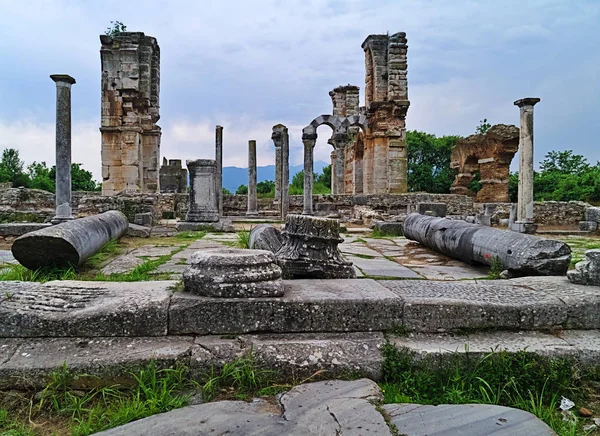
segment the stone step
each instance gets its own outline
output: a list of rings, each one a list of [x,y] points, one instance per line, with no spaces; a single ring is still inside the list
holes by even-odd
[[[280,298],[219,298],[199,296],[183,292],[175,292],[177,281],[129,282],[54,281],[43,284],[27,282],[4,282],[0,302],[0,338],[41,337],[121,337],[218,334],[387,331],[402,327],[405,331],[424,332],[441,332],[487,330],[551,330],[600,328],[600,294],[596,287],[571,284],[565,277],[527,277],[513,280],[485,280],[453,281],[345,279],[331,280],[284,280],[284,296]]]
[[[72,386],[79,389],[132,382],[131,372],[144,367],[153,361],[160,369],[180,363],[189,367],[191,378],[198,380],[212,367],[217,368],[251,352],[258,366],[278,371],[282,379],[300,381],[315,375],[325,378],[363,376],[376,381],[380,380],[383,360],[382,347],[388,341],[395,346],[414,352],[414,359],[418,361],[429,355],[431,364],[443,365],[457,353],[471,356],[483,356],[496,349],[512,353],[524,350],[553,358],[576,358],[580,364],[594,366],[600,360],[600,330],[570,330],[552,334],[540,332],[494,332],[465,335],[435,334],[417,334],[401,337],[379,332],[241,335],[234,337],[208,336],[182,336],[126,338],[22,338],[0,339],[0,389],[43,389],[51,373],[66,364],[72,374],[87,374],[72,380]]]

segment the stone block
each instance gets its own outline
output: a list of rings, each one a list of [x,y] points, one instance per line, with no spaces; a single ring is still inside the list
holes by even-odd
[[[567,272],[567,277],[572,283],[586,285],[600,286],[600,249],[586,250],[586,260],[581,262],[577,263],[575,269]]]
[[[152,231],[151,227],[145,227],[140,225],[134,224],[129,224],[127,234],[127,236],[132,237],[137,237],[146,238],[150,237]]]
[[[177,283],[172,281],[131,283],[79,281],[54,281],[43,284],[32,282],[6,282],[3,286],[4,297],[0,299],[0,337],[67,337],[156,336],[167,335],[167,313],[170,297],[170,288]]]
[[[416,212],[420,214],[425,215],[430,211],[430,216],[441,217],[445,217],[447,214],[447,203],[436,203],[422,202],[418,202],[416,206]]]
[[[579,230],[581,231],[592,232],[597,230],[598,228],[598,222],[596,221],[580,221],[579,224]]]
[[[187,293],[174,293],[169,310],[169,334],[229,334],[259,332],[276,332],[280,333],[299,332],[342,332],[383,331],[402,324],[403,302],[399,297],[372,279],[341,279],[337,280],[299,280],[285,281],[285,295],[281,298],[239,299],[235,298],[226,299],[198,296]]]
[[[585,211],[585,220],[587,221],[591,221],[600,222],[600,207],[587,207]]]
[[[261,224],[252,228],[250,235],[249,249],[253,249],[266,250],[275,253],[280,249],[283,244],[283,236],[280,230],[277,229],[271,225],[265,224]]]
[[[0,226],[0,236],[19,236],[38,230],[46,228],[53,225],[49,223],[2,223]]]
[[[274,255],[268,251],[225,248],[197,251],[191,258],[191,264],[183,273],[183,281],[187,292],[198,295],[221,298],[274,297],[283,296],[283,283],[281,279],[281,268],[276,264]]]
[[[150,227],[153,225],[153,214],[148,212],[144,213],[141,213],[135,214],[134,221],[135,224],[143,226]]]
[[[402,223],[396,221],[394,222],[375,222],[373,228],[378,230],[381,234],[385,235],[394,236],[403,236]]]
[[[483,226],[490,227],[491,227],[491,215],[479,214],[476,217],[475,223]]]

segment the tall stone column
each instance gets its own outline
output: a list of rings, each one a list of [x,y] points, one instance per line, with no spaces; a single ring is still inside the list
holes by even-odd
[[[71,202],[72,187],[71,176],[71,86],[76,83],[75,79],[68,75],[51,75],[50,77],[56,84],[56,192],[56,214],[51,223],[57,224],[74,219],[72,215]]]
[[[280,160],[277,164],[277,153],[276,156],[276,176],[280,174],[279,190],[278,192],[276,186],[275,198],[278,200],[280,213],[282,218],[285,218],[289,210],[289,136],[287,127],[281,124],[273,126],[272,139],[276,148],[276,153],[280,151]]]
[[[274,203],[279,204],[281,200],[281,195],[282,173],[282,154],[281,141],[274,142],[275,146],[275,194]]]
[[[513,103],[520,108],[520,138],[519,153],[520,157],[519,168],[518,200],[517,211],[517,219],[513,226],[513,230],[523,233],[531,233],[535,232],[536,228],[534,221],[533,178],[534,171],[533,136],[533,106],[540,101],[540,98],[523,98]]]
[[[187,160],[186,165],[188,169],[190,177],[190,205],[186,217],[186,221],[191,222],[219,222],[219,217],[216,188],[216,179],[217,165],[215,160],[201,159],[196,160]]]
[[[317,136],[316,134],[303,134],[302,140],[304,147],[304,194],[303,215],[313,215],[313,200],[312,196],[313,188],[313,170],[314,166],[313,159],[313,153],[316,142]]]
[[[223,145],[222,140],[223,136],[223,127],[219,125],[216,126],[215,148],[216,170],[216,191],[218,204],[219,216],[223,217],[223,198],[222,179],[223,157]]]
[[[256,140],[249,140],[248,165],[248,193],[247,197],[248,201],[247,212],[246,216],[258,216],[257,203],[257,173],[256,150]]]
[[[332,169],[332,194],[337,195],[345,194],[344,185],[345,161],[345,149],[350,140],[349,135],[345,133],[336,133],[333,139],[334,151],[332,155],[333,164]]]

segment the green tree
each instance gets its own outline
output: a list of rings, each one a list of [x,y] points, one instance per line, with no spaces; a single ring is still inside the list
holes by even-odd
[[[260,194],[268,194],[275,191],[275,182],[270,180],[266,180],[268,181],[264,181],[257,183],[257,193]]]
[[[35,161],[27,167],[28,175],[30,179],[30,186],[31,188],[44,190],[50,192],[55,192],[55,178],[50,176],[50,169],[47,167],[45,162],[38,163]]]
[[[230,192],[227,188],[223,187],[222,190],[222,194],[225,195],[232,195],[231,190]]]
[[[484,134],[492,127],[490,123],[488,123],[487,119],[483,118],[485,119],[481,120],[479,126],[476,127],[476,133],[479,134]]]
[[[121,33],[126,31],[126,27],[122,22],[118,21],[114,21],[110,21],[111,25],[105,30],[105,34],[110,36],[113,37]]]
[[[0,160],[0,182],[11,182],[13,187],[25,186],[29,186],[29,179],[23,171],[24,163],[20,158],[18,150],[10,148],[3,150],[1,159]]]
[[[455,176],[455,171],[450,168],[450,160],[452,148],[460,137],[458,136],[445,136],[438,138],[434,135],[423,132],[415,131],[408,131],[407,136],[408,184],[409,190],[416,192],[421,191],[433,193],[448,193]]]
[[[237,189],[235,193],[237,195],[247,195],[248,193],[248,187],[245,185],[240,185]]]
[[[331,173],[332,169],[331,165],[326,165],[328,166],[323,167],[322,173],[316,176],[315,181],[315,183],[321,184],[322,185],[330,189],[331,189]]]

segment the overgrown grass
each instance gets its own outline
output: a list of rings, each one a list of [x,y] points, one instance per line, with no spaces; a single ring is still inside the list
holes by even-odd
[[[371,237],[377,239],[383,239],[387,238],[400,237],[404,235],[398,234],[394,232],[387,232],[377,227],[374,227],[371,231]]]
[[[74,267],[61,268],[51,267],[42,268],[35,270],[30,270],[19,264],[4,264],[0,266],[0,281],[28,281],[45,283],[46,282],[56,280],[74,280],[78,278],[77,273]]]
[[[500,279],[500,276],[502,272],[506,269],[501,261],[497,257],[493,257],[491,262],[490,269],[488,273],[487,278],[491,280],[495,280]]]
[[[439,358],[416,359],[415,353],[407,349],[398,349],[389,343],[384,346],[383,379],[382,385],[385,403],[453,404],[476,403],[495,404],[519,408],[532,413],[552,427],[560,435],[584,434],[579,432],[580,424],[575,416],[570,422],[565,422],[557,411],[557,403],[563,395],[576,400],[583,400],[586,395],[584,379],[576,364],[566,359],[550,359],[528,352],[509,353],[500,351],[491,352],[485,356],[457,353],[451,356],[444,356],[443,361]]]
[[[87,259],[83,266],[87,269],[95,269],[103,266],[106,261],[110,258],[120,253],[121,249],[118,240],[113,239],[106,243],[98,252],[91,256]]]
[[[219,371],[213,367],[203,375],[201,384],[203,399],[209,401],[214,399],[219,396],[227,398],[232,397],[242,400],[250,399],[254,395],[274,395],[278,389],[273,384],[277,376],[277,372],[260,368],[256,363],[253,353],[251,351],[230,363],[226,363]],[[281,385],[282,390],[290,389],[290,385]]]
[[[190,240],[198,240],[203,238],[207,233],[206,231],[184,231],[182,232],[178,232],[173,236],[177,239]]]
[[[243,229],[237,232],[237,238],[236,245],[238,248],[242,248],[249,249],[250,247],[250,235],[253,227],[249,227],[251,228],[249,230]]]
[[[567,238],[561,239],[568,244],[572,250],[572,259],[570,265],[571,268],[574,268],[577,263],[585,260],[585,251],[593,249],[600,249],[600,239],[596,238],[584,238],[569,237]]]

